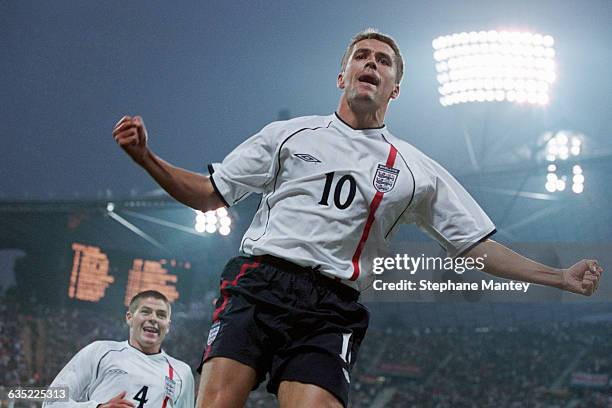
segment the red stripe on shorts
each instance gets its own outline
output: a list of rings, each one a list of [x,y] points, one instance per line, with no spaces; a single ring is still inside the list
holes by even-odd
[[[224,310],[229,300],[229,293],[225,289],[230,285],[235,286],[240,278],[250,269],[257,268],[260,264],[260,258],[258,257],[251,263],[244,263],[241,267],[240,271],[232,281],[227,280],[223,280],[220,289],[220,291],[223,296],[223,301],[221,305],[214,310],[212,321],[214,323],[219,320],[219,316]],[[211,350],[212,343],[207,347],[204,359],[206,359]]]
[[[375,219],[375,214],[384,195],[384,192],[377,191],[371,203],[368,217],[362,235],[352,259],[353,269],[353,273],[350,279],[351,281],[355,281],[359,276],[360,272],[359,261],[364,247],[369,235],[371,227]],[[386,163],[386,167],[393,167],[397,153],[397,149],[392,145],[390,145],[390,151]]]

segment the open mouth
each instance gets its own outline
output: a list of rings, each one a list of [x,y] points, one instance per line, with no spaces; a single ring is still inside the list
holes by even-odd
[[[375,75],[369,74],[363,74],[358,77],[358,81],[371,84],[375,86],[379,86],[380,81]]]
[[[145,332],[155,334],[159,334],[159,329],[158,329],[154,327],[144,327],[143,330]]]

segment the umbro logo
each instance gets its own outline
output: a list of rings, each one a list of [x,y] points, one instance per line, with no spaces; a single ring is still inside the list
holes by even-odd
[[[115,374],[122,375],[129,374],[125,371],[120,369],[112,369],[107,372],[109,374]]]
[[[307,162],[317,163],[321,163],[321,161],[313,156],[309,154],[303,154],[299,153],[293,155]]]

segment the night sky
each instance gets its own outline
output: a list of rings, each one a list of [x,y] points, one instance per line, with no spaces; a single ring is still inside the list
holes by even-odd
[[[1,97],[0,112],[1,126],[0,200],[97,198],[110,193],[114,197],[144,194],[157,187],[115,144],[110,133],[115,123],[123,114],[141,114],[149,130],[151,148],[168,162],[203,173],[208,162],[221,160],[230,150],[287,109],[292,116],[333,113],[340,94],[335,85],[340,58],[352,35],[369,26],[395,36],[407,61],[400,99],[392,103],[386,120],[391,132],[417,146],[457,175],[465,173],[468,162],[460,125],[474,127],[497,152],[515,148],[545,128],[578,130],[590,138],[591,152],[612,148],[612,81],[609,74],[612,61],[612,1],[511,1],[357,2],[353,1],[151,2],[6,1],[0,1]],[[431,41],[437,36],[460,31],[499,29],[528,30],[554,36],[558,71],[548,108],[520,107],[509,113],[470,111],[460,107],[444,108],[439,104]],[[495,134],[516,134],[497,147]],[[489,155],[483,165],[495,163],[497,157]],[[524,123],[536,120],[537,126],[524,127]]]

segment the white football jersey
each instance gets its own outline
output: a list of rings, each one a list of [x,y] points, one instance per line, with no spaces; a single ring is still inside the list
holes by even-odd
[[[408,143],[391,135],[385,127],[355,131],[335,114],[328,116],[312,116],[271,123],[233,150],[223,161],[209,166],[213,185],[228,206],[234,205],[252,193],[262,193],[262,198],[252,223],[241,241],[241,252],[250,255],[273,255],[307,267],[314,267],[356,289],[364,290],[371,283],[373,258],[387,254],[390,235],[400,223],[416,223],[443,246],[450,256],[456,256],[473,244],[496,231],[493,223],[469,194],[444,168]]]
[[[70,402],[45,402],[44,407],[55,408],[81,407],[93,408],[112,399],[122,392],[127,391],[125,399],[134,403],[136,408],[194,408],[194,379],[190,368],[187,364],[168,355],[163,351],[156,354],[148,355],[131,346],[127,341],[120,342],[112,341],[96,341],[81,349],[60,372],[51,384],[52,387],[68,386]]]

